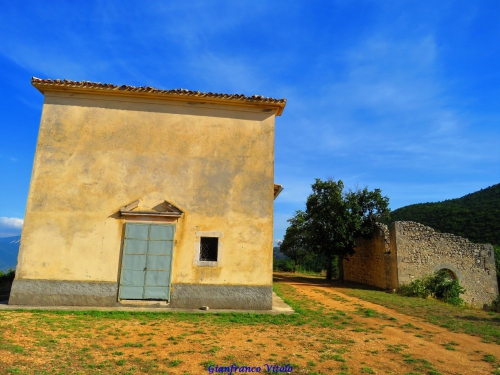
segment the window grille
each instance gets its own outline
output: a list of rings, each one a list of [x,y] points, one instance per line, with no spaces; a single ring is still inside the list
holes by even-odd
[[[217,261],[218,253],[218,237],[200,237],[200,261]]]

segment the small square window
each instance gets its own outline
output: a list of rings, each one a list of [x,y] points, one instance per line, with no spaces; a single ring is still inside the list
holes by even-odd
[[[199,261],[212,261],[216,262],[218,257],[218,237],[200,237],[200,256]]]
[[[223,255],[223,233],[218,231],[196,231],[195,234],[194,253],[193,264],[198,267],[219,267],[222,265]]]

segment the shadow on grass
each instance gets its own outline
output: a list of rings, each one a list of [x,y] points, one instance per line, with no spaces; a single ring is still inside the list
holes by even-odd
[[[469,316],[455,316],[455,318],[465,320],[479,322],[495,323],[500,324],[500,317],[489,317],[491,318],[486,317],[482,317],[467,315]]]
[[[347,281],[342,282],[336,279],[334,280],[328,280],[315,276],[304,275],[289,273],[275,272],[273,275],[273,282],[283,282],[300,285],[307,286],[328,286],[336,288],[345,289],[370,290],[382,291],[383,289],[368,285]]]

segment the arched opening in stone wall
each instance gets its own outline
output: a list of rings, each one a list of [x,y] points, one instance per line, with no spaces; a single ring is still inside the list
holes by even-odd
[[[434,272],[438,272],[442,270],[446,273],[450,280],[457,280],[461,285],[462,283],[462,275],[459,269],[456,268],[455,265],[448,263],[440,263],[435,266],[433,270]]]
[[[442,268],[437,271],[437,272],[441,272],[447,276],[445,277],[449,280],[458,280],[458,278],[456,274],[451,270],[447,268]]]

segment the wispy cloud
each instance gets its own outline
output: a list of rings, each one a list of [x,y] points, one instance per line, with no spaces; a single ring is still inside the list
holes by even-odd
[[[4,228],[21,229],[23,225],[23,219],[18,218],[6,217],[0,217],[0,225],[4,227]]]
[[[10,217],[0,217],[0,237],[6,237],[20,235],[23,224],[23,219]]]
[[[344,65],[344,74],[338,79],[328,82],[318,82],[318,90],[303,99],[310,104],[309,118],[294,125],[300,135],[290,140],[293,150],[301,149],[300,157],[305,154],[324,158],[326,154],[332,159],[345,156],[347,152],[359,162],[356,155],[361,155],[367,164],[376,163],[379,158],[397,167],[398,162],[402,168],[431,169],[456,169],[462,167],[464,162],[470,163],[482,158],[488,158],[491,153],[486,149],[476,149],[476,145],[470,142],[467,131],[472,121],[463,107],[463,103],[454,99],[452,89],[440,73],[439,51],[432,33],[415,37],[397,39],[391,35],[380,34],[365,41],[344,52],[338,59]],[[314,125],[314,132],[310,131],[309,123]]]

